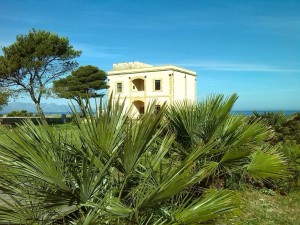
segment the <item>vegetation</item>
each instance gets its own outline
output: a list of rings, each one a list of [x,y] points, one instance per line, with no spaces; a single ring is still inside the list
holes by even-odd
[[[3,89],[0,85],[0,110],[2,110],[3,106],[7,105],[8,100],[9,96],[8,92],[5,92],[1,90]]]
[[[107,83],[106,85],[107,73],[94,66],[89,65],[87,66],[80,66],[77,70],[73,71],[71,75],[53,82],[53,91],[61,98],[71,99],[75,100],[78,104],[82,112],[84,113],[86,108],[88,104],[88,99],[102,96],[98,94],[97,95],[97,91],[108,88]]]
[[[194,106],[184,102],[168,109],[164,106],[155,114],[155,103],[150,106],[142,118],[134,121],[127,116],[129,112],[124,109],[124,104],[110,103],[103,113],[95,116],[89,108],[86,118],[82,119],[75,113],[75,128],[67,131],[63,131],[47,125],[34,126],[29,120],[7,137],[10,141],[0,142],[0,188],[3,193],[1,199],[6,204],[0,207],[0,223],[21,224],[56,224],[60,223],[69,224],[192,224],[199,223],[212,224],[224,220],[229,220],[240,214],[243,203],[237,190],[228,190],[227,185],[235,176],[241,182],[250,185],[278,182],[288,177],[288,168],[283,154],[265,144],[271,134],[271,130],[259,119],[252,121],[245,117],[231,116],[229,112],[237,98],[234,94],[228,98],[218,95]]]
[[[287,179],[283,182],[276,183],[274,186],[268,186],[274,189],[279,189],[283,193],[287,193],[291,190],[299,189],[300,185],[300,114],[294,114],[290,116],[287,116],[282,113],[278,113],[268,112],[259,114],[259,113],[254,112],[252,118],[258,119],[265,123],[272,130],[272,134],[268,140],[268,144],[275,148],[284,155],[288,163],[290,171],[291,172]]]
[[[44,118],[44,114],[40,104],[41,99],[47,92],[47,85],[54,80],[77,67],[77,62],[73,59],[79,56],[81,52],[74,50],[72,46],[69,43],[68,39],[42,30],[37,31],[33,29],[26,35],[18,35],[16,38],[16,42],[7,47],[2,47],[3,56],[0,56],[0,84],[11,89],[16,95],[22,92],[28,93],[34,103],[39,114]]]
[[[292,225],[299,224],[300,216],[300,191],[291,192],[286,196],[281,195],[271,192],[267,189],[257,190],[251,189],[253,190],[242,191],[240,193],[243,197],[245,203],[243,213],[238,217],[231,218],[222,222],[226,224],[232,224],[255,225]],[[266,194],[271,193],[273,194]]]
[[[255,112],[251,118],[263,120],[266,125],[271,127],[273,132],[273,137],[269,140],[270,144],[276,145],[276,144],[280,143],[295,142],[300,145],[300,114],[298,113],[294,114],[290,116],[286,116],[283,112],[276,113],[272,112],[259,113]]]
[[[213,96],[205,101],[194,106],[184,102],[170,107],[170,111],[167,114],[172,131],[177,133],[178,150],[182,155],[190,153],[188,149],[200,143],[214,143],[213,150],[208,152],[203,160],[199,164],[200,168],[207,163],[216,165],[209,179],[215,186],[221,187],[227,184],[227,179],[237,175],[240,180],[249,179],[249,175],[254,180],[266,180],[272,177],[278,177],[284,169],[282,164],[272,164],[271,161],[276,158],[280,161],[282,156],[272,149],[262,145],[269,136],[271,131],[259,120],[254,120],[249,124],[249,118],[239,115],[230,115],[230,111],[238,96],[234,95],[225,100],[223,95],[218,96]],[[266,168],[268,163],[269,169]],[[271,162],[267,162],[269,158]]]
[[[13,111],[7,114],[8,117],[29,117],[34,116],[34,114],[30,112],[27,112],[26,110],[23,110],[19,111]]]

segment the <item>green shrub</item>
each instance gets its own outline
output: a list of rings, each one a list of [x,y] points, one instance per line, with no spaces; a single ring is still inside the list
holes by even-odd
[[[13,111],[7,114],[8,117],[30,117],[36,115],[30,112],[25,111],[27,110],[22,110],[20,111]]]
[[[279,149],[284,155],[288,161],[291,173],[291,175],[289,178],[289,180],[285,181],[288,183],[284,185],[287,186],[285,185],[289,184],[290,188],[299,188],[300,186],[300,145],[295,142],[288,142],[290,143],[285,143],[281,145],[280,145]]]
[[[250,117],[250,121],[259,119],[260,120],[265,123],[265,125],[273,129],[273,136],[269,138],[268,142],[273,145],[275,145],[281,142],[296,141],[299,145],[300,143],[300,114],[296,113],[290,116],[285,115],[283,112],[270,112],[260,113],[254,112],[252,116]]]

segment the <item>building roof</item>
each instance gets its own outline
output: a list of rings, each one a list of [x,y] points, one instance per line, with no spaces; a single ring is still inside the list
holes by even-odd
[[[153,66],[153,65],[143,63],[139,62],[126,62],[128,63],[123,63],[113,64],[113,69],[112,71],[108,71],[108,76],[115,75],[127,74],[131,74],[145,72],[149,72],[164,71],[171,70],[180,72],[191,75],[196,76],[196,72],[180,67],[172,65]]]

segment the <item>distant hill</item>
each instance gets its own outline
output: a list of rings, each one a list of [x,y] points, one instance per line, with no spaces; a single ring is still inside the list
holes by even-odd
[[[37,111],[34,104],[32,103],[16,102],[12,102],[7,105],[8,106],[3,107],[2,111],[0,111],[0,114],[4,114],[8,113],[12,111],[16,111],[25,110],[29,112],[36,113],[37,113]],[[71,110],[70,109],[68,105],[60,105],[53,103],[47,104],[49,103],[41,103],[41,106],[44,112],[47,113],[67,113]]]

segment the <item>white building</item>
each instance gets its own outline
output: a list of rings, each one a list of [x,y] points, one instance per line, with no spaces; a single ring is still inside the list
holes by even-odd
[[[110,87],[108,91],[109,96],[113,91],[114,100],[120,98],[121,100],[126,99],[125,103],[128,108],[133,103],[133,111],[143,114],[147,105],[157,99],[157,108],[165,102],[171,104],[180,100],[187,100],[192,102],[196,102],[196,72],[172,65],[158,66],[154,66],[138,62],[129,62],[127,63],[123,63],[113,64],[113,70],[108,72],[108,84]]]

